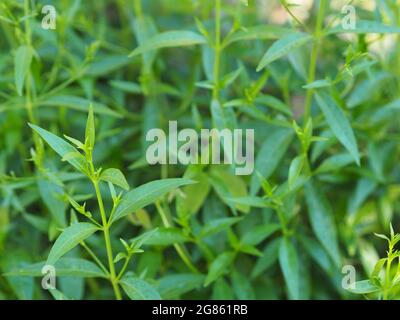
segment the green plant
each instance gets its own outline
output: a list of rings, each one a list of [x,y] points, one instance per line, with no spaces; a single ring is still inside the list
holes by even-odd
[[[296,1],[297,5],[287,1],[161,0],[107,0],[101,1],[61,0],[56,3],[56,30],[43,30],[41,9],[47,2],[40,0],[2,0],[0,7],[0,60],[0,299],[51,299],[33,277],[43,277],[41,270],[45,264],[55,265],[57,285],[51,292],[55,298],[90,299],[132,298],[195,299],[351,299],[361,298],[341,287],[341,267],[350,264],[371,280],[362,283],[379,290],[367,294],[368,298],[397,299],[395,235],[391,234],[388,258],[379,259],[385,249],[371,234],[390,232],[388,225],[398,226],[400,206],[399,136],[400,48],[400,8],[398,0],[351,0],[339,5],[335,0]],[[235,176],[235,163],[217,164],[203,163],[150,165],[145,157],[149,146],[146,135],[153,128],[167,129],[169,121],[177,121],[179,129],[254,129],[254,172],[247,176]],[[355,6],[357,20],[354,29],[344,30],[342,4]],[[374,272],[375,267],[389,269],[384,279]]]
[[[386,300],[390,299],[394,300],[398,298],[400,287],[399,279],[400,281],[400,252],[394,249],[396,245],[400,240],[400,234],[395,234],[392,226],[390,226],[390,238],[381,234],[376,234],[376,236],[385,240],[388,242],[388,246],[387,257],[379,259],[374,268],[369,280],[365,280],[359,281],[354,284],[354,288],[349,289],[352,293],[367,295],[372,294],[380,299]],[[397,267],[393,264],[397,262]]]
[[[131,276],[123,276],[133,254],[144,252],[141,248],[153,231],[148,234],[144,234],[132,240],[129,244],[121,238],[122,244],[127,252],[120,252],[114,258],[110,235],[110,229],[113,223],[133,211],[138,210],[155,201],[160,197],[178,187],[193,183],[187,179],[166,179],[152,182],[146,185],[141,186],[123,196],[122,192],[117,195],[114,185],[129,191],[129,186],[122,172],[118,169],[112,168],[104,170],[95,168],[93,161],[93,155],[95,143],[95,128],[93,108],[90,106],[86,129],[84,142],[66,136],[73,146],[61,138],[41,128],[31,124],[30,125],[51,147],[57,154],[88,178],[94,187],[99,209],[101,221],[96,221],[91,212],[86,210],[86,204],[80,205],[72,197],[67,196],[69,201],[76,212],[83,216],[91,222],[80,222],[74,213],[71,219],[71,225],[63,230],[51,249],[45,264],[57,268],[57,261],[74,247],[80,244],[85,248],[101,270],[98,270],[97,275],[108,278],[113,287],[116,299],[122,298],[119,286],[121,285],[129,297],[136,298],[138,294],[147,294],[146,298],[156,299],[160,297],[154,289],[144,281]],[[100,260],[84,241],[86,239],[97,231],[103,232],[106,252],[108,261],[108,270]],[[74,260],[74,263],[70,264],[64,262],[62,274],[80,276],[84,276],[96,267],[83,260]],[[110,214],[106,213],[99,182],[107,182],[111,193],[113,205]],[[118,274],[114,264],[122,259],[126,261]],[[137,293],[135,288],[140,285],[143,292]],[[13,274],[25,273],[22,269]],[[83,154],[77,150],[82,150]]]

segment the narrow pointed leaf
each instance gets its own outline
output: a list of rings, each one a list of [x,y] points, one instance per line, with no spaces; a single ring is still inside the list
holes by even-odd
[[[257,68],[257,72],[261,70],[269,64],[274,61],[284,56],[312,40],[312,36],[306,33],[294,33],[286,36],[276,41],[268,50],[261,60]]]
[[[154,202],[162,196],[182,186],[194,183],[194,181],[188,179],[174,178],[166,179],[153,181],[143,185],[135,189],[124,195],[118,208],[113,216],[112,221],[115,221],[146,206]]]
[[[100,176],[100,180],[104,181],[109,182],[126,190],[129,190],[129,185],[123,173],[118,169],[112,168],[110,168],[103,171]]]
[[[317,101],[320,108],[325,117],[326,120],[333,132],[337,138],[351,154],[358,165],[360,164],[360,156],[355,136],[349,121],[346,116],[342,110],[330,96],[325,93],[317,93],[316,96]]]
[[[190,31],[169,31],[162,33],[158,34],[151,38],[146,41],[128,55],[131,57],[150,51],[162,48],[171,47],[192,46],[190,45],[202,44],[206,43],[206,39],[201,35],[197,33]]]
[[[23,87],[24,87],[25,80],[29,71],[32,60],[33,54],[33,49],[28,46],[21,46],[17,49],[14,60],[14,65],[15,69],[14,71],[15,83],[18,95],[22,96]]]
[[[121,279],[120,283],[123,289],[128,296],[132,300],[160,300],[161,298],[159,294],[156,289],[147,282],[141,279],[132,277],[133,276],[128,276]]]
[[[79,153],[77,149],[68,143],[63,139],[44,129],[32,124],[28,125],[41,136],[59,156],[62,158],[69,154],[75,153]],[[86,174],[87,170],[85,158],[81,155],[76,157],[70,158],[66,160],[74,167],[81,172]]]
[[[309,181],[305,186],[305,195],[308,208],[308,214],[311,225],[315,235],[337,266],[340,266],[340,262],[341,260],[338,246],[337,233],[333,213],[326,199],[320,189],[316,187],[312,181]]]
[[[93,224],[89,223],[76,223],[65,229],[57,239],[52,248],[49,254],[46,264],[50,265],[54,265],[58,260],[60,258],[65,254],[76,246],[81,242],[96,232],[99,228]]]

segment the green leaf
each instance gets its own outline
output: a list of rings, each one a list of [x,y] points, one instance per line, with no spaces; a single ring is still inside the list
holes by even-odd
[[[340,262],[341,260],[338,246],[337,233],[333,213],[327,200],[322,193],[320,188],[314,185],[313,181],[309,181],[305,186],[305,195],[308,208],[308,214],[310,223],[315,234],[319,241],[333,260],[336,266],[340,266]]]
[[[201,207],[206,199],[210,189],[210,185],[209,180],[207,175],[203,173],[199,173],[189,178],[195,179],[198,183],[186,186],[182,188],[183,196],[177,197],[176,206],[177,210],[177,214],[179,218],[186,219],[197,212],[198,212]]]
[[[147,244],[150,239],[154,236],[156,236],[156,232],[158,232],[159,228],[157,228],[152,230],[151,230],[144,233],[130,240],[131,243],[134,244],[134,248],[137,249],[141,248],[143,245]]]
[[[335,27],[328,31],[328,34],[345,33],[356,33],[361,34],[372,33],[385,34],[396,33],[400,33],[400,27],[386,25],[380,22],[376,21],[360,20],[362,21],[357,21],[355,29],[351,29],[347,30],[343,28],[341,24]]]
[[[282,27],[270,25],[259,25],[250,27],[242,28],[232,34],[227,36],[223,43],[223,46],[227,46],[235,42],[241,41],[252,40],[277,39],[292,33],[294,32],[290,29]]]
[[[59,95],[53,96],[48,98],[44,100],[40,100],[37,102],[40,107],[48,106],[51,107],[66,107],[70,109],[79,111],[87,113],[89,112],[89,106],[92,105],[95,113],[100,114],[112,116],[118,118],[123,117],[119,113],[111,109],[102,103],[94,102],[90,100],[74,96],[68,95]]]
[[[346,154],[337,154],[330,157],[324,160],[322,164],[317,168],[315,172],[320,173],[324,173],[334,171],[338,171],[344,167],[352,163],[353,163],[353,157],[348,153],[344,153]]]
[[[253,288],[249,279],[245,274],[240,272],[236,270],[234,270],[231,275],[232,285],[233,288],[236,296],[239,300],[254,300],[256,297]]]
[[[379,274],[387,261],[387,258],[381,258],[383,259],[379,259],[375,265],[370,277],[372,279],[379,276]]]
[[[166,179],[153,181],[143,185],[125,194],[122,198],[120,204],[114,214],[112,218],[112,222],[113,222],[148,205],[154,202],[161,197],[166,194],[182,186],[192,184],[195,182],[189,179],[175,178],[170,179]]]
[[[272,62],[284,56],[305,44],[311,40],[312,40],[312,36],[306,33],[294,33],[285,36],[276,41],[268,50],[261,60],[257,68],[257,73]]]
[[[27,76],[31,65],[33,54],[33,49],[28,46],[20,46],[16,51],[14,62],[14,66],[15,68],[14,73],[15,83],[18,95],[22,97],[22,93],[24,85],[25,79]]]
[[[281,241],[279,252],[279,261],[281,269],[282,270],[290,298],[296,300],[300,298],[300,282],[299,275],[300,277],[299,263],[297,253],[295,248],[288,238],[286,238]]]
[[[292,116],[292,111],[289,106],[288,106],[284,103],[278,99],[272,96],[268,95],[261,95],[255,98],[255,103],[260,103],[258,104],[264,105],[273,109],[280,111],[289,116]]]
[[[242,244],[255,246],[257,245],[266,239],[274,233],[281,228],[279,224],[271,223],[270,224],[266,224],[254,227],[253,229],[245,233],[241,240]]]
[[[221,170],[217,168],[213,168],[211,172],[210,179],[211,184],[218,195],[228,206],[232,204],[226,199],[233,197],[243,197],[247,196],[247,189],[246,185],[244,181],[241,177],[235,175],[226,170]],[[238,204],[235,208],[244,213],[249,213],[249,207],[245,205]]]
[[[329,95],[325,93],[317,93],[316,96],[317,101],[320,108],[325,117],[326,120],[333,132],[338,139],[350,153],[353,157],[356,163],[360,166],[360,157],[356,140],[351,126],[343,111]]]
[[[273,173],[280,163],[290,144],[293,138],[294,134],[292,130],[284,129],[278,129],[273,132],[266,138],[257,155],[255,162],[255,172],[259,172],[267,180]],[[255,195],[260,188],[260,182],[257,175],[252,175],[251,181],[250,190],[251,195]]]
[[[223,218],[213,219],[205,224],[201,231],[199,236],[202,237],[206,237],[222,231],[225,230],[232,225],[242,220],[244,218],[238,217],[231,217],[227,218]]]
[[[58,260],[54,265],[56,270],[57,276],[68,276],[88,278],[92,278],[96,277],[103,278],[107,278],[107,276],[97,265],[90,261],[83,259],[79,258],[63,257]],[[46,261],[41,262],[23,266],[6,273],[4,276],[22,276],[39,277],[43,277],[42,268],[46,265]]]
[[[123,173],[118,169],[113,168],[109,168],[109,169],[104,170],[101,174],[99,179],[103,181],[110,182],[115,185],[120,187],[128,191],[130,187]]]
[[[281,240],[281,238],[277,238],[268,243],[265,247],[263,251],[263,255],[259,258],[258,259],[252,271],[251,276],[254,278],[259,276],[260,275],[273,265],[278,259],[279,255],[279,251]]]
[[[180,228],[168,228],[160,227],[152,232],[150,236],[145,240],[144,244],[149,245],[153,245],[168,246],[177,243],[181,243],[189,241],[188,235],[187,237]],[[130,240],[134,242],[136,238],[132,239]]]
[[[66,222],[65,215],[66,205],[64,201],[62,201],[62,197],[64,194],[63,188],[59,185],[52,181],[46,177],[38,176],[37,178],[37,182],[40,195],[44,203],[48,209],[53,218],[57,223],[58,227],[66,227]]]
[[[49,290],[51,294],[55,300],[71,300],[65,296],[62,292],[54,288],[55,289],[49,289]]]
[[[232,263],[234,259],[235,255],[233,252],[225,252],[220,255],[211,263],[205,282],[205,286],[207,286],[229,271],[229,267]]]
[[[29,123],[29,126],[41,136],[50,146],[61,158],[65,157],[68,154],[77,152],[79,153],[77,149],[68,143],[63,139],[55,135],[50,132],[35,125]],[[79,157],[74,157],[67,160],[69,163],[79,171],[87,175],[87,168],[86,161],[83,155]]]
[[[260,197],[250,196],[246,197],[232,198],[227,198],[229,199],[227,200],[237,204],[245,205],[251,207],[260,208],[264,208],[268,207],[268,204],[266,200]]]
[[[161,300],[160,296],[156,289],[147,282],[141,279],[130,276],[124,277],[119,281],[122,287],[125,292],[131,300]]]
[[[158,290],[163,299],[171,299],[179,297],[193,290],[201,287],[204,282],[205,276],[200,274],[171,274],[173,275],[168,275],[160,279],[159,283]]]
[[[371,283],[370,280],[365,280],[361,281],[357,281],[355,284],[355,288],[353,288],[347,289],[351,292],[355,294],[366,294],[376,292],[380,290],[380,288]]]
[[[112,80],[111,82],[110,80],[110,85],[115,88],[125,92],[137,94],[141,94],[142,92],[141,86],[139,84],[131,82],[125,81],[116,80]]]
[[[86,148],[91,152],[93,151],[95,143],[95,128],[94,119],[93,106],[92,103],[89,107],[89,111],[87,121],[85,133],[85,140]]]
[[[199,44],[205,44],[206,40],[203,36],[197,33],[190,31],[169,31],[162,33],[158,34],[150,38],[129,54],[129,58],[146,52],[151,51],[162,48],[170,47],[174,47],[189,46]]]
[[[89,223],[74,223],[63,231],[54,244],[50,251],[46,264],[50,265],[54,265],[57,261],[61,257],[76,246],[81,242],[96,232],[99,228],[93,224]]]
[[[234,298],[234,294],[233,294],[231,286],[223,279],[225,278],[221,278],[214,282],[212,293],[212,299],[215,300],[233,300]]]
[[[301,155],[292,160],[289,170],[288,179],[289,186],[291,189],[297,179],[299,177],[304,164],[304,155]]]
[[[315,89],[327,87],[332,86],[332,81],[328,79],[320,79],[308,84],[303,86],[302,88],[307,89]]]

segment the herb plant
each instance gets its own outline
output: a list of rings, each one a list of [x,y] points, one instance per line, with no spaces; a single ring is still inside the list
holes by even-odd
[[[400,4],[398,0],[293,1],[275,0],[105,0],[99,1],[61,0],[54,4],[55,19],[44,9],[46,0],[3,0],[0,5],[0,126],[0,299],[356,299],[361,298],[398,299],[399,257],[396,249],[400,192],[399,149],[400,72]],[[180,129],[254,130],[254,173],[236,176],[234,163],[149,164],[146,157],[150,142],[145,138],[152,128],[167,130],[169,121],[176,121]],[[354,266],[357,282],[349,288],[342,287],[343,267]],[[387,249],[373,234],[390,234]]]

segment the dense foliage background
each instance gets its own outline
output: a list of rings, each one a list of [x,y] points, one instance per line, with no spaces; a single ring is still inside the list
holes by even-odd
[[[0,299],[43,299],[68,297],[74,299],[114,299],[115,287],[122,286],[124,298],[252,299],[348,299],[361,298],[342,287],[342,267],[348,265],[355,267],[357,280],[372,279],[358,290],[375,298],[396,298],[398,269],[386,266],[386,277],[380,270],[388,260],[381,261],[373,273],[378,258],[386,256],[387,244],[372,233],[390,234],[390,222],[398,231],[400,186],[399,156],[400,66],[400,2],[395,0],[358,1],[182,0],[112,0],[88,1],[2,0],[0,6],[0,225]],[[84,142],[86,121],[91,103],[95,114],[96,140],[93,157],[96,168],[116,168],[122,171],[131,189],[154,180],[183,177],[198,181],[166,193],[147,206],[137,208],[112,225],[110,236],[115,268],[119,272],[126,261],[124,278],[113,287],[107,279],[108,266],[104,238],[100,232],[92,234],[66,254],[57,264],[57,291],[50,292],[41,288],[41,269],[60,233],[72,223],[88,221],[86,209],[99,222],[101,214],[91,180],[68,164],[74,159],[68,156],[63,161],[27,124],[37,125],[61,137],[65,134]],[[168,120],[176,120],[181,128],[255,128],[255,172],[250,176],[236,176],[228,165],[147,165],[145,134],[152,128],[168,128]],[[57,9],[56,29],[44,30],[42,7],[49,3]],[[355,29],[345,31],[341,26],[345,4],[354,5],[357,21]],[[113,204],[107,183],[100,185],[107,211]],[[397,256],[393,245],[391,264],[397,264]],[[143,240],[130,240],[148,231]],[[118,193],[125,183],[114,183]]]

